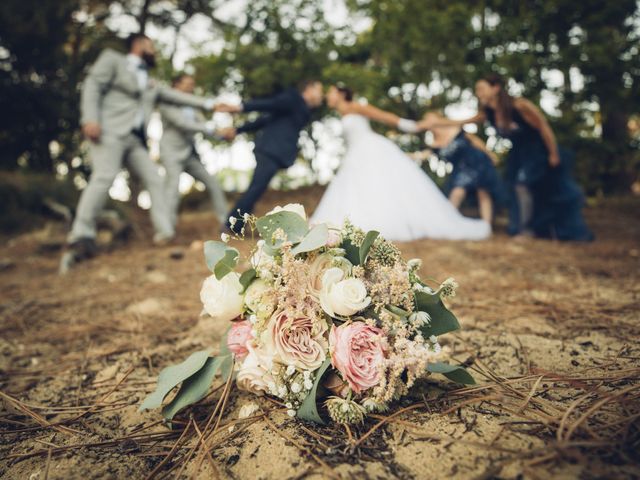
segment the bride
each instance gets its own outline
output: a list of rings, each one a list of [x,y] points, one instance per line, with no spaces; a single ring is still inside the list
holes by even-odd
[[[364,230],[377,230],[388,240],[407,241],[423,238],[462,240],[480,240],[491,236],[491,227],[487,222],[462,216],[425,172],[394,143],[371,129],[369,120],[374,120],[406,131],[417,132],[415,123],[369,105],[364,105],[354,101],[352,90],[342,86],[331,86],[327,94],[327,105],[341,115],[347,150],[338,172],[327,189],[313,215],[312,222],[340,225],[347,219]]]

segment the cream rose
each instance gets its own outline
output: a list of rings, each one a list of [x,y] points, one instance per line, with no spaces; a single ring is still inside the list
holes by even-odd
[[[265,352],[256,348],[249,342],[247,345],[248,353],[241,364],[238,371],[236,379],[236,383],[239,388],[250,392],[259,395],[269,391],[269,384],[275,382],[270,372],[273,367],[273,358]]]
[[[331,254],[325,253],[316,257],[311,264],[309,268],[308,291],[310,296],[317,301],[319,301],[322,288],[322,279],[325,272],[331,267],[334,258]]]
[[[219,281],[214,275],[207,277],[204,282],[200,293],[200,297],[206,313],[216,320],[229,321],[237,317],[242,313],[243,307],[243,297],[241,294],[242,287],[239,281],[239,275],[235,272],[230,272]]]
[[[275,308],[275,298],[270,294],[271,288],[267,282],[261,279],[256,279],[249,286],[245,293],[244,301],[247,308],[261,318],[267,318],[272,314]]]
[[[274,360],[285,365],[292,365],[297,368],[305,370],[314,370],[320,366],[326,358],[328,343],[326,336],[328,326],[323,318],[315,321],[310,318],[290,318],[286,312],[276,312],[271,318],[261,338],[267,352],[273,353]]]
[[[304,206],[298,203],[290,203],[283,207],[277,206],[272,210],[265,215],[269,215],[283,211],[291,212],[299,215],[305,220],[307,220],[307,217]]]
[[[354,278],[345,278],[345,273],[342,269],[334,267],[327,270],[324,274],[322,280],[322,287],[320,295],[320,303],[323,310],[331,316],[339,315],[344,316],[350,316],[366,308],[371,303],[371,298],[367,296],[366,288],[364,284],[361,280]]]

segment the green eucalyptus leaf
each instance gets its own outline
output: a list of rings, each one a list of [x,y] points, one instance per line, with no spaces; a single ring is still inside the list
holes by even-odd
[[[469,374],[465,368],[459,365],[453,365],[442,362],[437,362],[435,363],[430,363],[426,366],[428,371],[434,373],[442,374],[450,380],[454,382],[466,385],[471,385],[475,384],[474,378]]]
[[[297,246],[292,249],[292,254],[296,255],[302,253],[313,251],[322,247],[326,244],[328,237],[328,228],[326,224],[319,224],[312,228]]]
[[[259,218],[255,224],[261,237],[267,244],[274,245],[273,238],[274,232],[279,229],[283,230],[289,242],[296,244],[302,240],[309,230],[306,220],[296,213],[286,211],[285,210]]]
[[[350,239],[344,239],[340,247],[345,250],[345,258],[353,265],[359,265],[359,248],[354,245],[353,244]]]
[[[418,292],[415,293],[417,311],[427,312],[431,318],[430,323],[419,327],[424,338],[427,338],[432,335],[438,336],[446,333],[460,329],[460,325],[454,314],[447,309],[437,293]]]
[[[369,231],[366,235],[361,246],[359,250],[359,264],[364,266],[370,249],[379,235],[379,232],[375,231]]]
[[[179,390],[171,402],[162,409],[162,414],[165,419],[170,421],[179,411],[188,406],[196,403],[205,397],[219,368],[229,356],[223,357],[209,357],[206,361],[202,368],[183,382]]]
[[[241,293],[244,294],[255,278],[257,278],[257,273],[255,269],[251,268],[241,274],[239,279],[239,283],[243,286]]]
[[[146,397],[140,407],[141,411],[146,409],[159,408],[167,394],[176,386],[202,369],[209,357],[210,352],[206,350],[196,352],[192,354],[183,362],[177,365],[167,367],[160,372],[158,379],[158,383],[155,391]]]
[[[204,245],[204,249],[205,259],[208,267],[215,275],[218,280],[220,280],[235,268],[237,264],[239,256],[239,251],[236,249],[222,242],[216,241],[207,241]]]
[[[331,360],[327,358],[317,371],[313,386],[309,393],[302,403],[296,414],[297,417],[304,420],[314,422],[320,424],[325,424],[325,422],[319,414],[317,406],[317,393],[318,387],[324,374],[331,364]]]

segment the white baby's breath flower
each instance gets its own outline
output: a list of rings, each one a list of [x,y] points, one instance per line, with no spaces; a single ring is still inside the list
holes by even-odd
[[[297,411],[293,409],[289,409],[288,411],[287,409],[287,415],[292,418],[296,416]]]
[[[431,319],[430,315],[425,312],[420,311],[412,313],[409,317],[409,321],[415,325],[418,326],[426,325],[430,323]]]
[[[410,259],[407,263],[408,267],[413,270],[418,270],[422,265],[422,260],[417,258],[413,258],[415,259]]]
[[[222,232],[221,237],[222,242],[227,243],[229,242],[230,238],[229,234],[225,233],[223,233]]]
[[[237,222],[237,218],[233,216],[230,216],[228,220],[229,224],[233,227]]]
[[[249,221],[250,215],[249,213],[244,213],[243,216],[243,220],[245,223]]]
[[[438,342],[438,340],[436,336],[435,335],[431,335],[429,338],[430,342],[434,344]]]
[[[383,412],[388,410],[388,405],[384,403],[380,403],[371,398],[365,398],[362,402],[362,406],[369,412]]]
[[[295,372],[295,366],[293,365],[288,365],[285,372],[286,376],[290,376],[294,374]]]
[[[291,391],[295,394],[299,393],[302,389],[301,385],[300,384],[296,382],[297,383],[292,383],[290,387]]]
[[[456,293],[456,289],[458,288],[459,284],[452,278],[448,278],[440,285],[440,292],[442,296],[446,298],[450,298],[455,297]]]
[[[313,381],[312,381],[309,379],[305,379],[303,383],[305,390],[311,390],[313,386]]]

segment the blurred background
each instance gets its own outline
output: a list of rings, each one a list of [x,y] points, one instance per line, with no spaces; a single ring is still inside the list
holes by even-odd
[[[178,70],[194,74],[201,94],[212,95],[229,102],[275,92],[305,77],[317,77],[327,82],[344,81],[367,101],[408,118],[419,118],[428,110],[443,110],[449,117],[462,118],[477,111],[472,89],[478,77],[492,71],[510,77],[509,91],[539,103],[548,116],[560,143],[576,151],[575,176],[592,202],[605,196],[639,194],[640,138],[640,2],[633,0],[606,2],[599,0],[475,0],[134,0],[130,1],[70,0],[3,0],[0,4],[0,230],[6,234],[35,226],[48,216],[71,214],[90,171],[86,158],[86,147],[79,129],[79,89],[87,69],[105,46],[124,51],[124,37],[140,30],[156,41],[161,58],[154,75],[167,82]],[[322,109],[302,137],[300,157],[296,165],[273,180],[274,189],[292,189],[329,182],[338,167],[343,148],[338,119]],[[202,139],[197,147],[209,171],[217,174],[226,191],[244,190],[254,165],[250,137],[240,138],[232,145]],[[113,209],[148,208],[148,195],[123,171],[110,191]],[[204,197],[201,187],[185,174],[180,189],[194,201],[184,203],[195,207]],[[425,138],[388,132],[407,152],[424,148]],[[423,166],[439,182],[447,175],[448,167],[434,159]],[[508,142],[497,142],[491,129],[478,131],[501,156],[509,149]],[[162,126],[156,118],[149,127],[152,155],[156,156]],[[228,114],[215,114],[211,120],[218,127],[230,126],[232,119]]]

